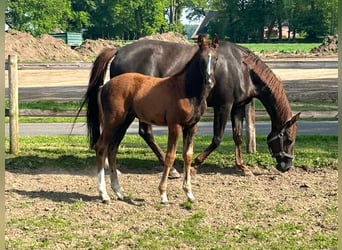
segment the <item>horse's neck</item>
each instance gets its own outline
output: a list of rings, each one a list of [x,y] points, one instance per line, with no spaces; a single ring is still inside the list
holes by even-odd
[[[287,120],[291,118],[292,114],[292,112],[287,98],[285,94],[281,95],[278,94],[272,91],[270,92],[265,93],[267,94],[260,94],[259,97],[260,100],[263,104],[270,117],[271,121],[272,130],[278,130]],[[283,86],[279,86],[280,89]]]
[[[250,75],[254,84],[257,89],[257,96],[263,104],[267,111],[271,119],[272,125],[272,130],[276,130],[280,128],[287,120],[291,118],[292,114],[291,110],[284,88],[279,80],[268,66],[263,62],[253,53],[245,50],[240,53],[242,53],[243,62],[246,64],[250,71]]]

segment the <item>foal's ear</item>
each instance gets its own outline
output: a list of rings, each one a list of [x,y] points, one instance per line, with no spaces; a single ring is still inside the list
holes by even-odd
[[[220,45],[218,45],[219,41],[218,36],[216,33],[212,40],[212,47],[216,48]]]
[[[199,47],[202,47],[204,43],[204,36],[200,34],[199,36],[198,34],[198,37],[197,42]]]

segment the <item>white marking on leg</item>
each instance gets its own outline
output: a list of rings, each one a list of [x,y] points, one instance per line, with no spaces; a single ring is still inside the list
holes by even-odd
[[[159,201],[163,204],[167,204],[168,202],[168,200],[166,192],[164,192],[160,194],[161,201]]]
[[[105,174],[104,168],[102,168],[98,173],[98,188],[100,195],[102,199],[102,201],[109,201],[110,199],[110,198],[108,194],[106,189]]]
[[[105,168],[108,169],[109,169],[109,162],[107,157],[106,156],[105,163]],[[120,173],[119,169],[116,170],[118,175],[121,175],[121,171]]]
[[[185,176],[183,182],[183,189],[188,199],[188,201],[193,202],[195,201],[195,198],[192,192],[191,182],[191,178],[189,173],[188,176],[185,172]]]
[[[115,168],[114,172],[111,172],[111,186],[115,194],[117,195],[118,199],[122,200],[124,199],[124,195],[119,184],[117,173],[117,171]]]

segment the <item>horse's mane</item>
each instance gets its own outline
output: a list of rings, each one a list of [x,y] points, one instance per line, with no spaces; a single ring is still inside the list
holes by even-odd
[[[288,120],[289,111],[291,113],[290,105],[286,95],[285,90],[281,81],[265,63],[257,56],[252,52],[245,48],[242,51],[242,57],[243,61],[247,66],[251,70],[256,74],[258,78],[262,81],[269,90],[276,102],[277,109],[281,116]]]

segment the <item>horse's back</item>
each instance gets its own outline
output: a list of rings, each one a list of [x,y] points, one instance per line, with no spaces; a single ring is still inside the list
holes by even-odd
[[[131,72],[135,72],[153,76],[162,77],[170,76],[178,72],[192,57],[198,48],[196,45],[154,40],[140,40],[138,41],[120,48],[117,52],[114,59],[111,64],[110,69],[110,73],[111,77],[124,73]]]

